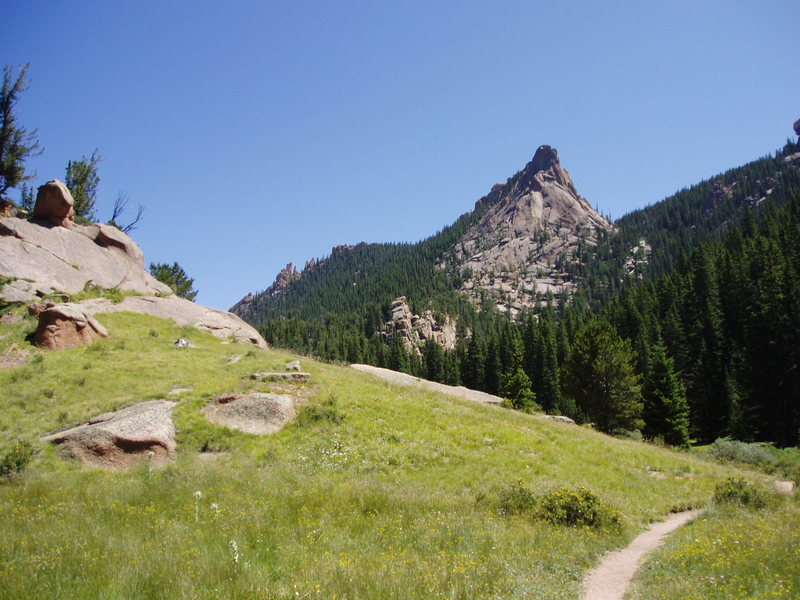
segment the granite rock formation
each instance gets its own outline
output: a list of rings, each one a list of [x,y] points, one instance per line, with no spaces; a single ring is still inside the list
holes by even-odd
[[[421,315],[413,315],[404,296],[393,300],[391,307],[392,315],[390,320],[384,325],[384,333],[385,337],[399,336],[406,350],[421,353],[421,348],[424,343],[429,340],[436,343],[446,350],[454,350],[457,340],[456,323],[446,315],[442,323],[438,323],[430,309],[426,311]]]
[[[17,218],[0,218],[0,276],[11,281],[0,289],[0,299],[9,302],[31,302],[42,296],[56,293],[75,294],[92,285],[107,289],[131,290],[147,294],[172,294],[171,289],[151,276],[144,266],[144,256],[137,244],[128,236],[113,226],[101,224],[77,225],[67,228],[40,220],[29,221]]]
[[[582,248],[596,245],[600,232],[614,232],[615,226],[596,211],[586,199],[580,196],[568,172],[561,166],[556,149],[546,145],[540,147],[525,168],[503,184],[494,185],[489,194],[477,201],[475,209],[486,211],[454,247],[453,254],[464,276],[462,291],[479,307],[485,297],[493,302],[499,311],[514,317],[522,311],[544,301],[548,293],[556,297],[570,294],[576,286],[570,270],[570,263],[576,260]]]

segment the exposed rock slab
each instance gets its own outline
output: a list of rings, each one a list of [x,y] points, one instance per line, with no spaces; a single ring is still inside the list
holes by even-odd
[[[266,343],[262,337],[254,328],[232,313],[206,307],[176,296],[159,297],[131,296],[116,305],[107,299],[93,299],[84,301],[78,304],[86,313],[92,315],[111,312],[130,312],[141,313],[172,320],[178,324],[192,326],[223,339],[233,338],[238,342],[254,344],[259,347],[267,347]]]
[[[32,340],[36,346],[54,350],[71,348],[88,345],[101,338],[108,337],[108,331],[96,319],[83,311],[79,305],[66,303],[50,307],[39,313],[39,323]]]
[[[262,393],[252,393],[244,395],[236,394],[215,397],[202,411],[208,419],[213,423],[253,434],[262,435],[275,433],[281,430],[288,423],[296,417],[295,403],[291,395],[284,394]]]
[[[45,440],[57,444],[64,455],[77,459],[89,465],[107,468],[126,468],[143,460],[152,460],[154,465],[163,465],[174,459],[176,449],[175,428],[172,419],[172,409],[175,403],[161,400],[154,400],[133,405],[112,413],[107,413],[94,418],[89,423],[48,436]]]
[[[110,225],[94,224],[86,226],[74,225],[69,229],[44,221],[31,221],[15,218],[0,218],[0,276],[27,282],[24,291],[31,295],[41,296],[55,292],[74,294],[82,291],[88,285],[94,285],[107,289],[131,290],[146,294],[173,294],[171,289],[151,276],[144,266],[144,257],[138,245],[127,235]],[[12,282],[11,286],[24,289]]]
[[[452,386],[430,381],[406,374],[379,367],[363,364],[350,364],[351,368],[363,372],[368,373],[396,384],[420,387],[445,394],[482,403],[495,404],[503,403],[504,399],[481,391],[473,390],[460,386]]]
[[[251,375],[251,379],[266,381],[282,381],[294,383],[307,383],[310,379],[310,374],[302,372],[289,372],[285,373],[269,372],[264,372],[260,373],[255,373]]]

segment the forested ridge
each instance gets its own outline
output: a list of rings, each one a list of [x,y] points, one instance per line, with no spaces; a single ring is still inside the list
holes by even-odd
[[[505,396],[516,409],[540,408],[597,424],[608,431],[639,430],[646,436],[681,445],[691,438],[706,442],[723,435],[793,446],[798,443],[800,383],[800,161],[785,160],[800,148],[791,141],[780,151],[692,186],[660,202],[628,214],[618,221],[618,234],[601,236],[597,247],[586,247],[569,268],[580,285],[570,302],[551,302],[513,322],[497,314],[487,301],[478,311],[457,291],[463,279],[449,251],[480,214],[468,213],[440,232],[416,244],[365,244],[337,249],[278,293],[257,295],[243,316],[259,328],[269,343],[329,359],[371,363]],[[457,318],[459,344],[450,352],[428,342],[418,354],[383,332],[392,299],[405,295],[415,314],[427,309]],[[603,389],[580,379],[579,372],[589,369],[612,382]],[[608,364],[578,364],[581,351],[605,354]],[[594,406],[591,394],[613,399],[618,404]],[[605,420],[608,411],[622,414],[622,418]],[[589,348],[599,338],[606,346]]]

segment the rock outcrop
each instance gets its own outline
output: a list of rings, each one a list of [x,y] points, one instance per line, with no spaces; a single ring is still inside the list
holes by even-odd
[[[136,312],[173,320],[179,325],[189,325],[223,339],[232,339],[238,342],[254,344],[259,347],[267,347],[266,343],[260,334],[252,327],[234,314],[206,307],[176,296],[159,297],[139,296],[131,296],[116,304],[107,299],[90,299],[77,304],[88,315],[111,312]]]
[[[74,224],[74,200],[67,186],[59,180],[51,180],[38,188],[36,201],[34,207],[33,218],[46,221],[56,226],[71,228]]]
[[[95,224],[86,226],[74,225],[70,229],[40,220],[29,221],[17,218],[0,218],[0,276],[11,281],[0,289],[0,299],[9,302],[31,302],[42,296],[55,293],[75,294],[92,285],[107,289],[131,290],[146,294],[172,294],[171,289],[151,276],[145,268],[143,254],[136,243],[124,233],[111,225]]]
[[[399,336],[407,352],[414,351],[420,354],[420,348],[428,340],[435,342],[447,351],[455,348],[457,337],[456,326],[449,316],[445,316],[443,323],[438,324],[431,310],[425,311],[421,316],[412,314],[404,295],[394,300],[391,306],[392,314],[391,319],[384,325],[384,335],[388,337]]]
[[[486,212],[454,247],[453,255],[465,278],[462,290],[479,308],[485,296],[494,303],[499,311],[513,316],[542,302],[549,293],[556,297],[570,294],[576,286],[570,270],[570,262],[576,259],[582,248],[595,245],[601,231],[614,232],[615,226],[595,210],[587,200],[579,195],[568,172],[561,167],[556,150],[549,146],[540,146],[527,166],[504,184],[495,184],[488,195],[478,201],[475,208]]]
[[[79,305],[66,303],[52,306],[39,313],[39,323],[32,340],[36,346],[49,349],[64,349],[87,345],[98,339],[109,336],[107,330],[90,315],[84,312]]]
[[[263,393],[250,393],[245,395],[239,394],[234,394],[215,397],[203,410],[208,420],[213,423],[253,434],[261,435],[275,433],[296,417],[296,412],[292,396],[285,394]]]
[[[175,403],[161,400],[154,400],[133,405],[114,412],[101,415],[80,426],[48,436],[45,440],[57,444],[62,455],[76,459],[93,466],[109,468],[125,468],[144,460],[150,460],[155,465],[163,465],[174,459],[176,449],[175,428],[172,419],[172,408]]]

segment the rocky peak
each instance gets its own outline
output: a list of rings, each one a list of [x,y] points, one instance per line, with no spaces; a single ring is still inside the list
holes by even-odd
[[[271,296],[279,294],[288,288],[292,281],[296,280],[301,275],[291,262],[278,273],[274,282],[265,292],[266,293]]]
[[[482,293],[488,292],[500,311],[515,315],[525,308],[530,308],[549,294],[557,296],[570,293],[576,287],[567,266],[582,246],[595,245],[600,231],[614,231],[614,225],[598,213],[584,197],[580,196],[568,172],[561,166],[557,151],[550,146],[541,145],[528,165],[504,184],[495,185],[487,196],[478,201],[475,208],[486,208],[486,212],[454,248],[454,255],[466,277],[462,290],[480,307]]]

